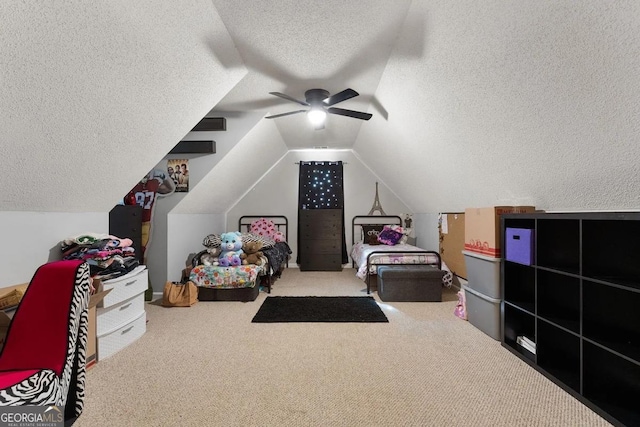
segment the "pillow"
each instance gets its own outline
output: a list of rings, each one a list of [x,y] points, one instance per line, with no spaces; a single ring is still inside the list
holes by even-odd
[[[406,228],[401,227],[403,226],[397,225],[390,225],[389,228],[394,231],[398,232],[402,234],[402,236],[399,242],[397,243],[402,244],[406,244],[408,239],[408,235],[410,234],[410,229]]]
[[[257,242],[262,244],[262,248],[270,248],[275,245],[275,241],[271,238],[267,236],[258,235],[253,233],[242,233],[241,238],[243,244],[250,242]]]
[[[384,226],[394,231],[398,232],[402,234],[405,234],[405,230],[402,226],[393,224],[393,225]]]
[[[265,236],[272,236],[276,231],[274,222],[270,220],[264,218],[260,218],[260,219],[253,221],[250,226],[250,232],[256,235]]]
[[[392,230],[390,226],[384,226],[383,230],[382,230],[378,236],[378,240],[382,243],[391,246],[398,244],[403,236],[403,234],[397,231]]]
[[[213,234],[209,234],[211,235],[206,236],[203,241],[203,245],[208,248],[216,248],[221,246],[221,239],[219,235]]]
[[[364,236],[363,241],[364,243],[373,244],[380,244],[377,242],[377,238],[379,234],[383,229],[383,225],[362,225],[362,231]],[[372,240],[376,240],[376,243],[371,243]]]

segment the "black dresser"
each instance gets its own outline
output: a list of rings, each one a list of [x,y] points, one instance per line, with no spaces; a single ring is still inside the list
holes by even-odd
[[[299,252],[299,266],[301,271],[340,271],[342,267],[342,241],[343,217],[341,209],[314,209],[310,210],[299,210],[299,233],[300,237]]]
[[[132,246],[135,251],[135,257],[141,264],[143,263],[142,242],[142,207],[135,205],[117,205],[109,212],[109,233],[120,238],[130,238],[133,242]]]

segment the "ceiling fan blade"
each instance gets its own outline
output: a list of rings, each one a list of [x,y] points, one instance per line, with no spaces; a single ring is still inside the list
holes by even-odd
[[[346,116],[363,120],[369,120],[372,116],[372,114],[356,111],[344,109],[333,107],[327,109],[328,113]]]
[[[293,111],[279,114],[268,116],[264,117],[268,119],[269,119],[281,117],[295,114],[302,113],[306,112],[308,110],[295,110],[297,111]]]
[[[352,89],[349,88],[331,96],[323,101],[327,106],[331,106],[359,95],[359,93]]]
[[[269,94],[274,95],[293,102],[300,104],[300,105],[309,106],[309,105],[307,102],[301,101],[282,93],[276,92],[269,92]]]

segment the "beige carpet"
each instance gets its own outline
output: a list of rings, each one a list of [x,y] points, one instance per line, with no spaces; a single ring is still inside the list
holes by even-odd
[[[470,324],[453,316],[456,294],[450,290],[442,303],[381,303],[390,323],[309,323],[253,324],[251,320],[268,294],[262,292],[255,302],[201,302],[190,308],[164,308],[153,303],[147,305],[147,333],[134,344],[106,360],[99,362],[88,374],[86,407],[76,426],[471,426],[607,426],[607,422]],[[339,272],[303,272],[288,268],[274,286],[272,295],[366,295],[364,283],[356,278],[352,268]]]

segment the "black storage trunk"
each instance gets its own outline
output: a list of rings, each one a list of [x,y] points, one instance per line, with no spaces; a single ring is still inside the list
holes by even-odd
[[[395,266],[379,266],[377,269],[377,288],[379,297],[382,301],[397,302],[409,301],[422,302],[437,302],[442,301],[442,279],[445,272],[429,265],[399,265]]]

